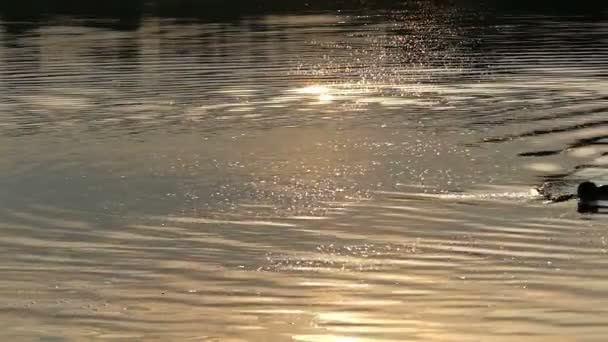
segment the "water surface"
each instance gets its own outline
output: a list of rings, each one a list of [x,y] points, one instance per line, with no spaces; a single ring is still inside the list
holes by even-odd
[[[486,14],[463,10],[423,7],[415,11],[254,16],[228,22],[144,18],[138,29],[112,30],[112,23],[62,18],[30,24],[5,21],[0,36],[0,218],[1,238],[0,333],[5,339],[63,341],[98,339],[131,340],[312,341],[453,341],[570,340],[601,341],[608,333],[607,217],[576,214],[574,201],[547,205],[533,188],[549,180],[557,192],[568,193],[582,178],[607,183],[608,123],[608,25],[585,17]]]

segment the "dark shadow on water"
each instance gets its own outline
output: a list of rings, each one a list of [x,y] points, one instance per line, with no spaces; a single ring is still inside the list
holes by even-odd
[[[121,0],[91,1],[55,0],[51,1],[41,0],[24,0],[22,1],[3,1],[0,5],[0,10],[4,18],[15,19],[28,19],[57,14],[66,15],[72,15],[86,17],[126,18],[127,17],[139,17],[143,14],[144,0],[129,0],[125,1]]]
[[[589,128],[594,128],[608,126],[608,120],[599,120],[582,124],[577,124],[559,127],[544,129],[537,129],[518,134],[508,135],[497,137],[484,138],[483,142],[488,143],[498,143],[526,137],[533,137],[551,134],[569,132],[575,132],[573,131]],[[599,136],[590,138],[582,139],[581,139],[569,147],[581,147],[589,144],[589,139],[591,139],[591,142],[607,138],[604,136]]]
[[[562,152],[561,150],[542,150],[544,151],[539,151],[529,152],[519,153],[518,156],[527,157],[534,157],[547,156],[556,155]]]
[[[551,15],[589,15],[599,19],[603,16],[605,17],[606,13],[601,13],[607,9],[606,2],[601,0],[593,1],[551,0],[537,0],[533,1],[523,0],[487,0],[477,1],[465,0],[460,2],[462,2],[494,9],[494,11],[501,13],[509,13],[516,14],[527,13]]]
[[[489,0],[482,1],[460,0],[427,0],[407,2],[395,0],[336,0],[332,1],[312,0],[305,1],[295,0],[276,1],[272,0],[110,0],[103,1],[44,0],[26,0],[22,1],[4,1],[0,3],[0,17],[7,32],[14,33],[29,31],[41,26],[51,24],[59,18],[63,21],[67,18],[77,19],[80,25],[124,31],[138,30],[144,16],[167,18],[195,19],[207,22],[236,22],[248,16],[275,14],[298,14],[326,12],[357,11],[365,11],[369,10],[402,13],[427,9],[431,18],[441,11],[472,13],[475,21],[479,22],[495,20],[497,16],[530,14],[537,15],[582,16],[595,21],[605,19],[608,12],[608,3],[604,1],[588,1],[584,3],[569,1],[511,1]]]
[[[52,26],[57,24],[87,27],[113,30],[120,31],[134,31],[140,28],[141,22],[141,18],[90,18],[73,20],[66,20],[66,17],[59,20],[51,16],[45,17],[37,17],[24,19],[6,18],[2,18],[7,21],[1,21],[1,24],[7,34],[8,33],[14,35],[22,35],[40,28],[44,26]]]
[[[82,1],[66,0],[25,0],[21,1],[3,1],[0,5],[0,14],[5,20],[34,19],[51,15],[69,15],[81,17],[132,18],[140,18],[144,12],[160,17],[197,18],[216,21],[229,21],[252,15],[278,13],[301,13],[317,11],[327,11],[377,9],[392,10],[426,6],[448,8],[466,8],[488,12],[507,14],[519,14],[524,13],[554,15],[588,15],[599,19],[606,16],[607,5],[605,1],[595,1],[547,0],[531,1],[517,0],[513,1],[499,0],[425,0],[413,1],[391,0],[335,0],[331,1],[315,0],[284,0],[280,1],[270,0],[112,0],[99,1],[87,0]]]
[[[262,14],[299,13],[322,11],[357,10],[370,9],[396,9],[403,8],[403,2],[392,0],[337,0],[332,1],[312,0],[305,1],[287,0],[282,1],[262,0],[234,0],[230,1],[212,0],[205,1],[195,0],[158,0],[150,2],[153,15],[161,17],[180,17],[197,18],[216,21],[227,20],[234,20],[245,16]]]
[[[138,30],[144,13],[144,0],[135,0],[123,1],[119,0],[99,1],[86,1],[56,0],[52,1],[38,0],[25,0],[23,1],[6,1],[0,2],[0,19],[6,31],[10,33],[19,33],[37,29],[38,27],[56,23],[59,17],[62,21],[77,18],[80,25],[101,28],[105,28],[124,31]]]

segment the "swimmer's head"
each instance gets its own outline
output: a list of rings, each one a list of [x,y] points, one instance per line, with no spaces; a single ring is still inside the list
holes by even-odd
[[[577,194],[580,201],[592,201],[596,200],[597,194],[597,185],[592,182],[586,181],[581,183],[578,187]]]

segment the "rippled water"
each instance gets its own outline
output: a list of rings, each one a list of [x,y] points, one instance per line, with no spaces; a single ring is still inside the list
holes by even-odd
[[[0,334],[5,339],[59,341],[98,339],[131,340],[316,341],[457,341],[568,340],[603,341],[608,332],[608,248],[606,215],[577,215],[574,201],[548,204],[532,189],[548,181],[555,193],[569,193],[582,178],[608,183],[608,23],[583,17],[499,16],[442,8],[424,8],[419,11],[261,16],[226,22],[145,18],[137,30],[114,30],[107,23],[65,19],[32,24],[5,22],[0,35],[0,229]]]

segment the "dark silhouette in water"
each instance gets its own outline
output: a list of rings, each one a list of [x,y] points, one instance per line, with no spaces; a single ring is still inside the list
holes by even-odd
[[[608,185],[598,186],[594,182],[585,181],[579,185],[577,191],[577,195],[579,199],[578,208],[578,212],[583,213],[589,212],[594,213],[598,212],[598,209],[602,207],[601,203],[598,203],[598,201],[608,201]]]
[[[566,193],[559,193],[559,189],[561,186],[557,183],[548,182],[537,188],[537,191],[548,200],[555,203],[567,201],[574,198],[578,198],[577,212],[582,213],[597,213],[600,208],[607,207],[600,202],[603,201],[608,201],[608,185],[597,186],[595,183],[588,181],[584,181],[578,185],[577,192],[576,194]]]

